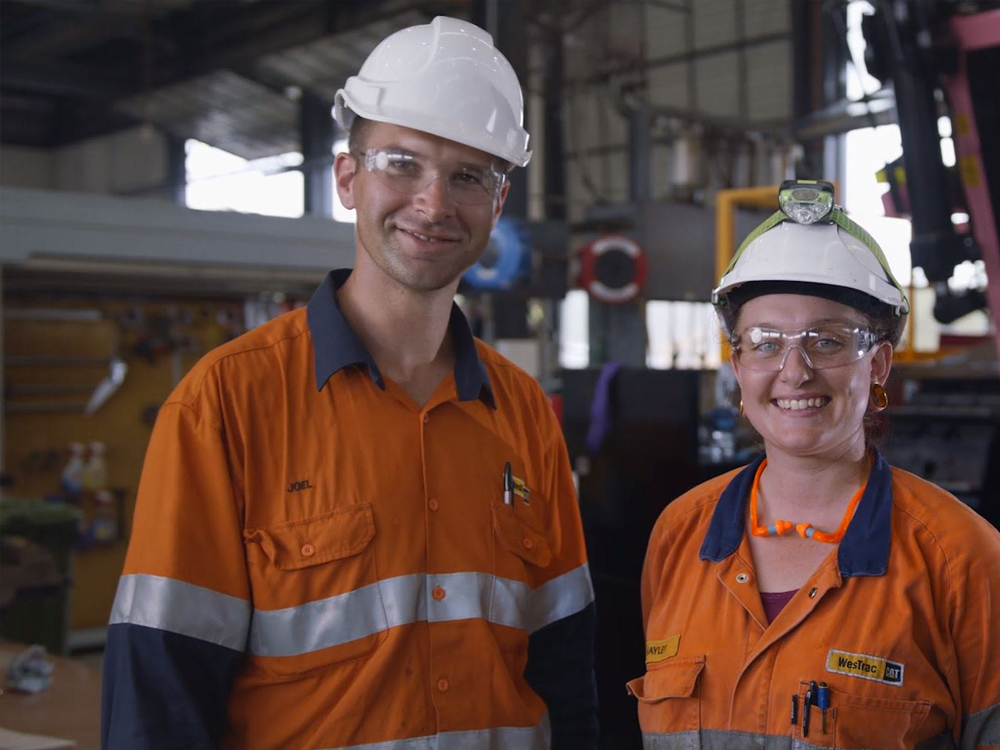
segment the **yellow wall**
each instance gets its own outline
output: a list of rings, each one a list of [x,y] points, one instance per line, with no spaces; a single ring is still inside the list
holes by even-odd
[[[53,308],[98,310],[104,315],[101,320],[74,322],[6,319],[4,325],[4,373],[7,390],[4,430],[4,466],[15,482],[6,492],[15,496],[40,497],[57,492],[69,441],[106,443],[110,485],[125,490],[125,531],[127,535],[142,463],[151,428],[143,417],[164,401],[178,377],[186,373],[202,354],[237,333],[242,321],[242,306],[229,302],[135,302],[96,302],[92,300],[24,301],[8,296],[4,303],[7,308]],[[70,628],[75,629],[106,626],[127,546],[125,540],[76,552]],[[109,357],[117,351],[130,367],[122,386],[95,415],[86,416],[81,409],[43,413],[12,413],[18,404],[46,402],[87,402],[91,386],[96,386],[108,372],[107,366],[18,366],[11,359],[18,357]],[[156,315],[173,321],[173,335],[184,343],[176,353],[166,351],[154,355],[151,363],[133,352],[133,347],[143,338],[145,326],[125,322],[125,311],[130,308],[141,310],[147,322]],[[86,392],[30,396],[17,393],[18,384],[70,384],[87,384]],[[38,459],[51,451],[59,451],[58,461],[45,462]]]

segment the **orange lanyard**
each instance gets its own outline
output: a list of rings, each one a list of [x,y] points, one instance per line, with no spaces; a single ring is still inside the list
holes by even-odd
[[[867,486],[867,478],[860,488],[852,498],[846,510],[839,527],[834,533],[825,532],[814,527],[809,523],[805,522],[796,524],[785,520],[777,520],[772,524],[764,526],[758,524],[757,515],[757,502],[760,477],[767,463],[766,457],[761,463],[756,472],[751,489],[750,504],[750,526],[752,535],[760,537],[774,535],[781,536],[794,528],[801,537],[821,542],[833,544],[840,542],[844,535],[859,502]]]

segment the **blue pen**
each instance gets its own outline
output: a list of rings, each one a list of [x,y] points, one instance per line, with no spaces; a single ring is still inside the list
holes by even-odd
[[[827,710],[830,704],[829,688],[826,682],[820,682],[816,690],[816,704],[821,709],[822,715],[822,730],[823,734],[827,734]]]
[[[512,470],[510,462],[506,462],[504,467],[503,480],[503,500],[505,505],[512,505],[513,485],[513,481]]]

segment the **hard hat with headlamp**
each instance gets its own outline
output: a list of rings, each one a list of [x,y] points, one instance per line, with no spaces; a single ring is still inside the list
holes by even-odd
[[[528,134],[523,126],[523,96],[517,77],[509,62],[495,47],[489,34],[472,23],[438,15],[431,23],[409,27],[390,35],[373,50],[356,76],[350,77],[335,98],[334,115],[339,125],[347,131],[356,116],[406,127],[439,136],[480,150],[522,167],[529,163]]]
[[[858,292],[888,306],[896,316],[906,315],[910,307],[903,289],[890,270],[884,254],[877,243],[864,229],[847,217],[843,210],[835,204],[833,184],[817,181],[785,181],[779,189],[779,210],[748,235],[737,251],[712,295],[712,302],[723,310],[730,302],[730,298],[740,287],[757,282],[790,282],[802,284],[816,284]]]

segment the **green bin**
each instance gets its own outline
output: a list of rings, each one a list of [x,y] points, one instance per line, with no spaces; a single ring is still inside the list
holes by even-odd
[[[7,586],[16,586],[12,598],[0,608],[0,634],[5,640],[44,645],[51,653],[66,654],[67,646],[74,547],[82,517],[80,510],[73,506],[36,499],[4,496],[0,501],[0,563]]]

